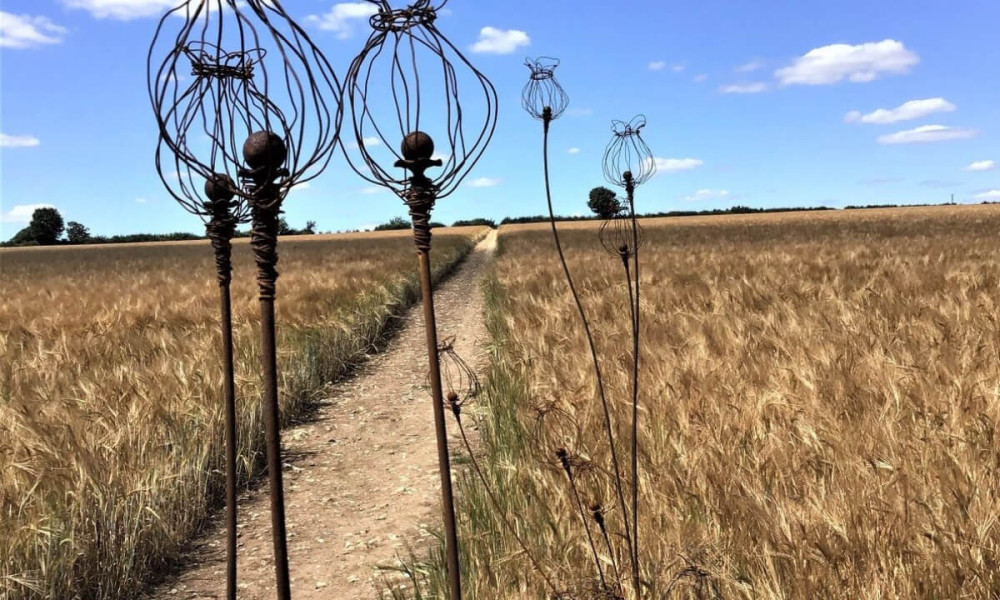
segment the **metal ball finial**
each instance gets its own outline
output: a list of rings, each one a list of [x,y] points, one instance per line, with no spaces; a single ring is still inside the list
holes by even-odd
[[[247,139],[243,148],[244,159],[251,169],[263,169],[274,171],[281,167],[285,162],[288,156],[287,147],[282,138],[270,131],[259,131],[251,134]]]
[[[234,198],[236,191],[236,185],[232,178],[226,174],[216,173],[212,177],[206,180],[204,190],[206,197],[212,202],[229,202]]]
[[[405,160],[413,161],[430,159],[433,155],[435,149],[433,139],[427,134],[421,131],[415,131],[408,134],[404,139],[401,145],[401,152]]]

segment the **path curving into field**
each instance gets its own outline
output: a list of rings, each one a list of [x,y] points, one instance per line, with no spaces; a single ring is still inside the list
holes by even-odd
[[[338,384],[308,423],[284,430],[282,439],[285,462],[284,480],[292,596],[297,600],[356,598],[377,598],[377,584],[388,575],[377,568],[397,564],[397,556],[406,556],[410,547],[418,553],[432,539],[428,530],[441,530],[440,489],[431,402],[425,384],[427,369],[426,343],[421,310],[419,304],[404,314],[402,327],[384,352],[374,356],[356,375]],[[452,277],[440,286],[434,295],[440,340],[455,335],[455,350],[478,370],[484,366],[487,334],[483,320],[482,273],[495,254],[497,232],[493,230],[481,241]],[[239,498],[239,599],[244,600],[272,600],[275,594],[269,504],[265,484]],[[153,600],[225,598],[225,528],[215,527],[191,554],[191,566],[152,592]],[[459,449],[458,436],[453,436],[452,448]]]

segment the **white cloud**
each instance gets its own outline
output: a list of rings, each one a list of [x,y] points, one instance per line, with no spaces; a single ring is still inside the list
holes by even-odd
[[[747,73],[755,71],[763,67],[763,62],[758,60],[754,60],[739,66],[734,69],[734,71],[742,73]]]
[[[721,86],[719,89],[720,92],[726,94],[751,94],[764,92],[768,90],[768,84],[761,82],[750,82],[748,83],[740,83]]]
[[[519,30],[503,30],[488,26],[481,29],[479,39],[471,48],[472,52],[477,53],[502,54],[510,54],[514,52],[520,47],[530,45],[531,41],[527,33]]]
[[[908,120],[918,119],[937,112],[951,112],[956,110],[957,106],[941,98],[931,98],[927,99],[907,101],[895,109],[878,109],[868,114],[863,115],[858,111],[852,111],[846,114],[844,118],[845,122],[858,122],[872,124],[885,124]]]
[[[7,213],[0,213],[0,221],[8,223],[29,223],[35,210],[41,208],[56,208],[50,204],[31,204],[29,205],[15,205]]]
[[[991,160],[985,160],[981,161],[976,161],[965,167],[965,170],[970,171],[987,171],[995,169],[996,167],[995,161]]]
[[[383,192],[384,188],[380,186],[369,186],[362,189],[360,191],[361,194],[370,195],[377,194]]]
[[[568,153],[572,155],[579,154],[580,152],[580,148],[574,147],[568,149]]]
[[[680,72],[684,71],[686,65],[678,63],[671,66],[671,70],[675,72]]]
[[[345,39],[351,36],[353,29],[352,22],[367,19],[378,12],[378,7],[368,2],[347,2],[333,5],[328,12],[322,15],[310,15],[306,17],[306,21],[325,31],[332,31],[338,39]]]
[[[365,147],[370,147],[379,146],[381,143],[381,139],[376,136],[371,136],[369,137],[364,137],[362,141]],[[358,143],[355,141],[350,143],[348,147],[351,149],[358,149],[359,147]]]
[[[658,71],[664,69],[668,64],[664,61],[653,61],[648,64],[648,69],[654,71]]]
[[[996,189],[983,192],[975,195],[974,198],[978,200],[1000,200],[1000,189]]]
[[[175,8],[178,4],[177,0],[62,0],[63,4],[70,8],[87,10],[94,17],[100,19],[108,18],[120,20],[125,20],[162,15],[165,11]]]
[[[697,83],[701,83],[707,80],[709,75],[705,74],[698,74],[693,77],[693,81]]]
[[[900,42],[890,39],[879,42],[872,42],[855,45],[843,44],[833,44],[814,49],[796,59],[793,65],[776,70],[774,74],[781,86],[798,84],[807,85],[818,85],[833,84],[841,81],[845,78],[852,82],[869,82],[884,74],[900,74],[908,72],[910,68],[919,62],[919,56],[908,49]]]
[[[148,202],[149,201],[145,198],[143,197],[139,197],[134,199],[134,202],[140,204],[144,204]]]
[[[36,137],[28,135],[11,135],[0,133],[0,147],[6,148],[35,147],[40,145],[40,140]]]
[[[62,36],[68,32],[67,28],[56,25],[50,20],[43,16],[18,15],[0,10],[0,48],[22,49],[36,47],[46,44],[56,44],[62,42]]]
[[[680,159],[672,158],[664,158],[656,157],[652,159],[655,163],[657,174],[668,173],[691,170],[703,165],[703,161],[699,159],[687,158]]]
[[[970,138],[978,134],[976,130],[936,125],[925,125],[914,129],[901,131],[891,134],[883,135],[876,138],[880,144],[899,144],[931,142]]]
[[[589,116],[593,115],[593,109],[589,108],[571,108],[566,111],[565,115],[572,117],[580,117]]]
[[[467,185],[474,188],[485,188],[497,186],[501,181],[500,179],[487,177],[481,177],[469,181]]]
[[[700,189],[692,195],[687,196],[683,198],[683,201],[703,201],[713,199],[725,198],[729,196],[729,191],[724,189],[720,190],[704,189]]]

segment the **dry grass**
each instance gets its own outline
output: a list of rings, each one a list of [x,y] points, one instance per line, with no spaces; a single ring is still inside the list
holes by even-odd
[[[988,206],[678,219],[644,222],[648,242],[643,246],[640,548],[648,598],[796,598],[893,599],[1000,598],[1000,236],[1000,208]],[[498,344],[480,422],[487,474],[521,533],[555,579],[576,598],[595,598],[596,571],[581,523],[552,450],[560,445],[581,456],[581,494],[606,506],[618,565],[627,570],[620,512],[607,470],[609,463],[587,350],[545,225],[501,229],[501,256],[491,288],[490,326]],[[623,456],[628,439],[630,342],[626,290],[619,260],[601,250],[593,223],[565,225],[569,260],[595,328]],[[467,598],[546,598],[544,588],[473,478],[466,475],[460,487]],[[425,588],[431,597],[442,587],[437,559],[426,566]],[[605,571],[612,570],[610,554],[598,544]]]
[[[0,598],[94,599],[134,597],[142,582],[179,552],[213,506],[219,505],[224,487],[218,301],[211,250],[205,242],[0,251],[3,289],[0,304]],[[326,383],[341,375],[380,339],[400,307],[416,300],[415,253],[409,231],[377,234],[285,239],[279,244],[278,332],[283,418],[301,416]],[[260,404],[258,317],[253,265],[245,239],[236,244],[233,301],[241,475],[244,481],[261,472],[263,443]],[[436,231],[435,274],[443,275],[467,252],[483,228]]]

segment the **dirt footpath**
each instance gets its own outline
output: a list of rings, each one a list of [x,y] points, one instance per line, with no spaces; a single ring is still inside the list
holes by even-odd
[[[284,431],[282,439],[285,456],[284,481],[292,595],[295,600],[377,598],[376,585],[388,575],[377,567],[398,565],[397,556],[406,556],[408,546],[419,552],[432,538],[427,530],[441,530],[440,489],[431,400],[425,385],[427,370],[426,342],[420,305],[406,312],[402,328],[383,353],[376,355],[354,376],[338,385],[310,422]],[[483,321],[481,275],[494,254],[497,234],[494,230],[475,249],[455,274],[435,292],[439,339],[455,336],[455,350],[480,371],[485,363],[484,346],[488,338]],[[239,499],[239,598],[247,600],[272,600],[275,596],[269,505],[266,483]],[[212,531],[192,554],[191,567],[156,590],[152,599],[204,599],[225,597],[225,530],[220,527]],[[454,449],[459,449],[459,439],[449,416],[449,431]]]

